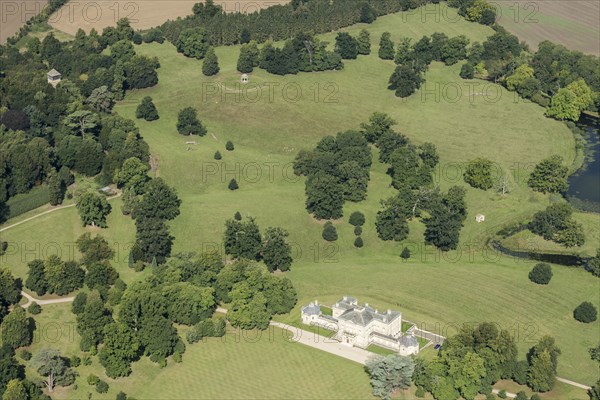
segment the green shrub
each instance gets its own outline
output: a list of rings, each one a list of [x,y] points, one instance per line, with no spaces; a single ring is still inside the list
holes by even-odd
[[[365,217],[364,214],[358,211],[356,211],[351,214],[349,219],[349,223],[354,226],[360,226],[364,225],[365,221]]]
[[[517,394],[515,399],[518,400],[528,400],[527,394],[523,391],[519,391]]]
[[[424,397],[426,392],[425,391],[423,388],[420,387],[419,386],[415,392],[415,396],[419,398],[423,398]]]
[[[42,309],[40,305],[38,303],[34,302],[31,303],[28,308],[29,313],[33,315],[37,315],[41,313]]]
[[[141,260],[139,260],[134,263],[134,271],[137,272],[142,272],[145,268],[145,263]]]
[[[222,158],[222,156],[220,152],[218,151],[216,151],[214,155],[214,159],[217,160],[221,160]]]
[[[70,358],[69,362],[69,366],[75,368],[79,367],[81,364],[81,358],[76,355],[74,355]]]
[[[116,400],[127,400],[127,396],[124,392],[120,391],[116,396]]]
[[[541,397],[536,393],[537,394],[533,394],[530,398],[530,400],[541,400]]]
[[[109,385],[104,381],[100,380],[96,383],[95,388],[98,393],[107,393],[109,389]]]
[[[234,149],[234,145],[231,141],[227,141],[225,147],[227,151],[233,151]]]
[[[232,178],[228,185],[229,190],[234,191],[240,188],[236,180]]]
[[[26,361],[28,361],[31,359],[32,355],[28,350],[22,349],[24,350],[20,350],[18,354],[20,358]]]
[[[550,265],[546,263],[537,263],[529,273],[529,279],[533,282],[538,284],[545,285],[549,283],[553,275],[552,270]]]
[[[500,399],[504,399],[507,398],[507,393],[505,389],[503,389],[499,391],[498,396]]]
[[[360,236],[361,235],[363,231],[361,226],[356,226],[354,229],[354,233],[356,236]]]
[[[338,237],[337,231],[335,227],[332,223],[333,222],[329,221],[325,223],[324,228],[322,234],[323,239],[330,242],[335,241],[339,238]]]
[[[90,374],[87,378],[87,383],[92,386],[97,384],[100,380],[99,379],[96,375],[92,374]]]
[[[354,242],[354,246],[357,248],[362,248],[364,244],[362,238],[359,236],[358,238],[357,236]]]
[[[411,255],[410,249],[407,248],[409,247],[404,247],[404,248],[401,253],[401,258],[405,260],[409,259]]]
[[[592,303],[586,301],[581,303],[578,307],[576,307],[573,313],[574,318],[578,321],[585,323],[589,323],[595,321],[597,318],[597,310]]]

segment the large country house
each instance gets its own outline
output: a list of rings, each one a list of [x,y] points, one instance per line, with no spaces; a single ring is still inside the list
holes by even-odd
[[[419,345],[414,335],[410,334],[403,335],[401,331],[401,313],[389,309],[382,313],[366,304],[359,305],[357,299],[353,297],[345,296],[332,306],[332,316],[323,314],[317,301],[313,302],[301,309],[302,323],[319,326],[336,332],[335,338],[343,343],[363,348],[367,348],[370,344],[374,344],[397,351],[402,355],[408,355],[417,354],[419,350]]]

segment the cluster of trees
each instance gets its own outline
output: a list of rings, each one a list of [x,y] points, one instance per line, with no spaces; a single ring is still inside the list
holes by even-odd
[[[19,281],[15,279],[8,269],[2,268],[0,272],[0,387],[0,395],[3,399],[44,400],[48,399],[35,384],[25,379],[24,367],[15,360],[15,349],[32,344],[34,324],[32,318],[28,317],[26,311],[18,303],[21,298]],[[12,311],[8,312],[8,307],[12,307]]]
[[[518,360],[515,338],[506,330],[499,330],[494,323],[482,323],[476,327],[464,326],[458,334],[444,342],[436,359],[428,361],[417,358],[413,376],[414,383],[420,390],[431,392],[435,399],[474,399],[479,393],[490,394],[494,383],[501,379],[512,379],[520,384],[526,384],[535,392],[546,392],[554,387],[556,380],[556,370],[560,353],[553,338],[545,336],[528,352],[526,360]]]
[[[347,2],[333,2],[326,0],[296,0],[284,5],[275,5],[252,13],[236,12],[227,12],[211,0],[203,4],[199,3],[193,7],[193,14],[185,18],[167,22],[161,27],[167,39],[176,45],[180,44],[195,43],[191,47],[201,51],[209,46],[244,44],[254,40],[258,43],[263,43],[269,40],[280,41],[292,38],[302,33],[311,32],[317,34],[329,32],[361,22],[370,24],[379,16],[415,8],[433,1],[425,0],[402,1],[392,0],[370,0]],[[193,35],[195,39],[188,39]]]
[[[102,286],[90,286],[90,293],[79,292],[72,305],[72,310],[77,316],[77,329],[82,338],[81,345],[82,350],[96,353],[108,376],[114,378],[128,376],[131,372],[131,364],[143,356],[147,356],[153,361],[164,367],[171,356],[174,362],[181,362],[186,346],[178,334],[174,324],[191,326],[186,338],[189,344],[195,343],[206,337],[224,335],[226,326],[224,318],[211,318],[219,302],[232,303],[227,318],[232,325],[243,329],[266,328],[272,315],[290,312],[296,302],[296,292],[288,279],[270,273],[263,265],[244,259],[225,265],[219,254],[213,252],[204,254],[187,253],[174,255],[163,264],[152,269],[152,273],[143,280],[124,288],[118,299],[111,301],[112,296],[103,294]]]
[[[52,393],[56,386],[69,386],[75,382],[76,372],[69,365],[69,361],[60,356],[59,350],[51,349],[42,349],[30,360],[29,364],[39,375],[45,378],[43,381],[35,383],[25,378],[24,366],[18,363],[15,357],[15,351],[7,344],[0,346],[0,395],[2,395],[2,399],[11,400],[50,400],[51,398],[42,392],[40,385]]]
[[[398,44],[396,52],[394,52],[394,44],[391,40],[390,32],[384,32],[380,41],[379,58],[393,60],[398,65],[389,80],[389,89],[394,90],[397,97],[407,97],[414,93],[425,81],[422,75],[428,68],[432,61],[438,61],[443,62],[447,65],[452,65],[463,59],[467,58],[467,47],[469,40],[463,35],[451,38],[443,33],[435,33],[430,37],[424,36],[412,45],[410,38],[402,38]]]
[[[449,0],[447,5],[458,9],[458,14],[462,16],[469,21],[476,22],[485,25],[491,25],[495,23],[496,19],[496,11],[495,6],[483,0]]]
[[[0,47],[0,62],[3,78],[0,83],[0,202],[5,202],[9,197],[26,192],[34,186],[46,182],[50,185],[50,203],[60,204],[67,186],[74,182],[69,169],[91,177],[101,172],[101,184],[109,183],[115,168],[126,158],[134,155],[147,160],[148,150],[134,124],[110,113],[115,101],[121,99],[127,89],[148,87],[157,83],[157,61],[136,55],[130,42],[133,31],[126,20],[120,20],[116,28],[108,28],[99,36],[94,30],[87,36],[81,29],[72,41],[60,42],[51,33],[41,41],[34,37],[28,41],[24,52],[11,45]],[[46,74],[49,68],[56,68],[63,76],[56,89],[47,83]]]
[[[21,296],[20,292],[19,281],[14,278],[9,269],[5,268],[0,268],[0,324],[2,321],[3,317],[7,314],[9,307],[19,303]]]
[[[572,218],[573,209],[571,205],[565,202],[551,204],[545,209],[534,214],[533,218],[528,227],[531,231],[547,240],[550,240],[568,247],[582,246],[585,242],[585,236],[583,230],[583,226]]]
[[[422,211],[426,211],[430,215],[422,220],[426,225],[425,237],[426,241],[445,251],[455,249],[458,245],[460,230],[466,217],[465,189],[457,186],[451,187],[445,195],[437,188],[433,187],[433,171],[439,160],[435,145],[427,142],[417,148],[403,135],[394,131],[393,127],[397,122],[384,113],[374,113],[368,123],[362,125],[362,132],[366,140],[379,148],[379,161],[389,164],[388,173],[392,179],[392,186],[398,190],[398,194],[382,202],[384,209],[378,212],[375,225],[380,239],[387,240],[402,241],[407,238],[409,233],[408,220],[421,215]]]
[[[270,227],[265,230],[264,236],[262,235],[258,226],[254,219],[250,218],[246,221],[242,221],[242,217],[237,213],[236,218],[226,221],[225,227],[224,240],[225,253],[237,259],[244,259],[257,261],[262,260],[265,264],[270,272],[277,270],[282,271],[289,271],[293,260],[291,252],[291,246],[287,241],[288,233],[285,229],[278,227]]]
[[[356,202],[366,199],[367,188],[370,177],[369,172],[372,162],[372,157],[368,142],[360,131],[339,132],[336,136],[325,136],[312,151],[301,150],[296,157],[294,164],[294,171],[296,175],[306,175],[306,209],[318,219],[336,219],[342,217],[344,200]]]
[[[495,33],[482,44],[476,43],[469,49],[468,61],[461,70],[461,77],[469,79],[476,75],[483,78],[488,78],[501,83],[510,90],[547,108],[546,115],[561,120],[577,121],[584,110],[597,111],[600,106],[600,79],[597,73],[598,57],[568,50],[563,46],[547,41],[542,42],[535,53],[531,54],[525,44],[520,44],[518,38],[499,26],[494,24]],[[462,2],[471,0],[457,0]]]
[[[130,253],[130,268],[136,261],[157,264],[163,263],[170,254],[174,238],[170,233],[167,222],[177,217],[181,213],[179,209],[181,202],[174,189],[167,185],[162,178],[151,178],[147,175],[148,167],[138,159],[134,158],[128,160],[115,174],[115,180],[119,186],[123,188],[123,207],[122,212],[126,215],[130,214],[135,221],[136,227],[136,241]]]
[[[74,260],[64,261],[55,255],[49,255],[45,261],[37,259],[28,263],[28,276],[25,282],[26,287],[40,296],[47,294],[65,295],[81,288],[85,285],[90,289],[97,289],[105,298],[118,299],[122,293],[124,283],[118,279],[118,274],[110,264],[110,260],[114,257],[114,253],[105,238],[100,235],[93,237],[89,233],[85,233],[76,240],[78,249],[83,256],[79,262]],[[112,285],[117,286],[112,289]]]
[[[254,66],[258,66],[270,73],[279,75],[296,74],[299,72],[307,72],[331,70],[339,70],[343,68],[342,57],[339,53],[326,50],[327,43],[320,41],[311,34],[303,33],[299,33],[291,39],[286,41],[282,48],[277,48],[270,42],[265,43],[258,54],[256,52],[256,45],[254,41],[242,48],[238,62],[238,69],[243,70],[242,72],[251,72]]]
[[[217,299],[230,305],[227,315],[228,320],[232,326],[244,329],[266,329],[273,314],[286,314],[295,306],[297,299],[297,294],[289,279],[272,274],[263,266],[252,261],[242,259],[224,267],[217,277],[215,287]]]

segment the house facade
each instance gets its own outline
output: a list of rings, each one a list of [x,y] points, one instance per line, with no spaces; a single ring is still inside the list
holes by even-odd
[[[402,334],[401,329],[402,313],[388,309],[382,312],[369,306],[369,304],[360,305],[355,297],[345,296],[332,305],[332,316],[324,315],[316,301],[301,309],[303,323],[317,326],[336,331],[335,338],[345,344],[365,348],[373,344],[397,351],[402,355],[418,354],[419,348],[418,340],[411,334]]]

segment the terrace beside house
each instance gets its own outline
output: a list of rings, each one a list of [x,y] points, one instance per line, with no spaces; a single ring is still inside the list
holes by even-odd
[[[302,323],[310,325],[315,325],[336,332],[335,338],[345,344],[362,348],[366,348],[372,344],[393,350],[404,356],[415,354],[419,353],[419,344],[413,333],[401,334],[402,319],[400,311],[388,310],[384,312],[380,312],[367,304],[363,306],[358,304],[358,300],[353,297],[345,296],[332,306],[332,316],[323,314],[317,301],[313,302],[301,309]]]

